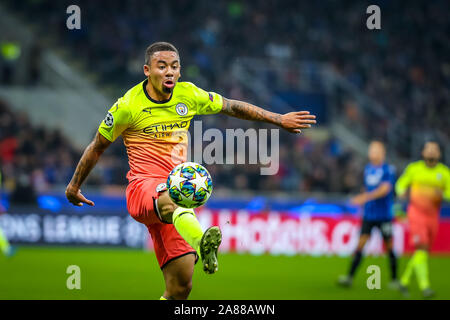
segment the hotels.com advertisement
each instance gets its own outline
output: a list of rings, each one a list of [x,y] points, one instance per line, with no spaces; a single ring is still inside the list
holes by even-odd
[[[266,212],[243,210],[214,210],[204,209],[199,211],[197,215],[204,229],[212,225],[220,226],[223,234],[223,238],[220,250],[224,252],[233,252],[257,254],[267,253],[276,255],[280,254],[285,255],[305,254],[312,255],[337,255],[346,256],[352,254],[357,245],[360,228],[360,219],[355,217],[312,217],[307,214],[292,214],[284,212]],[[394,250],[399,254],[412,251],[407,221],[393,223]],[[432,253],[443,253],[450,254],[450,219],[441,219],[438,234],[432,249]],[[378,255],[383,253],[383,240],[381,234],[378,230],[373,230],[371,238],[364,249],[367,254]],[[152,243],[150,238],[148,247],[152,248]]]

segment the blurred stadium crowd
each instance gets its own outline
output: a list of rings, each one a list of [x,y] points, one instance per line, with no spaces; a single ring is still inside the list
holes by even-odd
[[[31,124],[26,114],[12,112],[6,103],[0,100],[0,156],[4,187],[12,191],[11,202],[32,203],[36,200],[36,193],[48,190],[49,185],[66,183],[73,173],[74,158],[79,155],[73,150],[69,141],[57,130],[50,130],[44,127],[36,127]]]
[[[341,150],[338,142],[332,139],[327,140],[322,143],[314,143],[308,138],[284,133],[281,137],[279,171],[275,176],[260,176],[260,165],[237,165],[215,164],[207,166],[214,178],[215,188],[223,189],[278,190],[290,191],[294,190],[348,192],[355,188],[359,183],[354,173],[360,169],[361,163],[356,160],[353,154]],[[11,200],[23,203],[35,201],[36,193],[48,191],[52,185],[65,185],[69,182],[83,150],[76,150],[68,139],[60,131],[32,125],[26,113],[12,111],[5,101],[0,101],[0,159],[4,185],[7,190],[14,191]],[[94,186],[107,185],[122,185],[126,184],[125,175],[128,169],[126,152],[121,142],[113,143],[103,156],[87,181],[88,185]],[[226,121],[220,126],[227,127]]]
[[[385,138],[389,129],[402,123],[408,130],[397,145],[406,147],[398,149],[399,154],[408,159],[417,157],[407,146],[411,135],[418,131],[431,132],[437,129],[449,139],[450,99],[450,48],[448,41],[450,26],[448,1],[416,2],[407,3],[378,1],[382,11],[382,30],[370,32],[366,29],[367,3],[352,1],[318,1],[314,2],[259,0],[249,2],[217,0],[212,7],[210,1],[156,1],[151,3],[133,0],[127,1],[111,1],[106,4],[85,0],[78,1],[82,14],[82,29],[67,33],[65,9],[71,4],[66,1],[21,1],[5,0],[9,7],[31,21],[47,21],[39,26],[42,37],[51,37],[58,45],[65,46],[97,76],[99,85],[113,86],[117,97],[142,79],[143,52],[148,44],[162,40],[173,42],[180,50],[182,66],[182,80],[192,81],[201,87],[235,99],[249,100],[250,95],[238,84],[230,81],[229,62],[236,57],[245,56],[272,58],[280,60],[315,60],[328,63],[355,86],[382,104],[390,116],[377,123],[351,100],[342,106],[349,126],[364,131],[367,137]],[[209,165],[217,188],[263,190],[349,192],[358,188],[364,160],[342,147],[332,136],[318,143],[306,137],[281,133],[280,172],[274,177],[259,176],[259,167],[254,165]],[[81,153],[70,146],[70,142],[59,133],[42,128],[32,128],[24,114],[13,114],[3,102],[0,117],[0,155],[5,178],[20,182],[20,171],[32,170],[31,179],[38,190],[49,184],[67,184]],[[126,159],[123,147],[115,142],[88,183],[96,185],[125,183]],[[255,127],[242,121],[216,116],[208,118],[208,127]],[[29,155],[34,153],[43,156],[33,160]],[[271,128],[258,123],[260,128]]]

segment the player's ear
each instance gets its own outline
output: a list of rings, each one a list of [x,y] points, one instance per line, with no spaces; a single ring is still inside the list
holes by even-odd
[[[150,76],[150,67],[146,64],[144,64],[143,68],[145,76],[148,77]]]

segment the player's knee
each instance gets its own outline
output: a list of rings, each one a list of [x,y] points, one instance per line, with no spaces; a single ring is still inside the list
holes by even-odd
[[[159,212],[163,221],[168,223],[172,223],[172,215],[175,210],[177,207],[175,204],[171,203],[164,203],[159,206],[158,205]]]
[[[175,210],[178,206],[172,202],[170,198],[167,191],[165,191],[160,194],[157,201],[158,211],[162,221],[168,223],[172,223],[172,215]]]

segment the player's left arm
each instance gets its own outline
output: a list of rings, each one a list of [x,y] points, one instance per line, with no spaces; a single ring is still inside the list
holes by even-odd
[[[300,111],[281,114],[271,112],[246,102],[224,98],[221,113],[234,117],[246,120],[261,121],[274,124],[292,133],[300,133],[302,129],[307,129],[311,127],[311,125],[316,123],[316,116],[309,113],[309,111]]]

